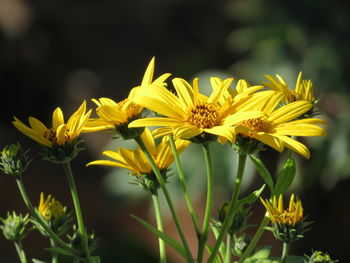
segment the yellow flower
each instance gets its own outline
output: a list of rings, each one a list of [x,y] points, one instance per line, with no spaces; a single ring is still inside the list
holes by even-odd
[[[227,139],[231,142],[235,142],[235,130],[233,126],[237,123],[249,118],[257,118],[262,116],[262,112],[245,112],[243,108],[239,111],[236,109],[245,102],[250,102],[247,104],[255,104],[255,100],[240,100],[234,103],[231,99],[225,99],[229,87],[233,79],[231,78],[222,81],[217,78],[212,78],[211,83],[213,90],[209,98],[203,94],[199,93],[198,78],[194,79],[193,83],[193,87],[182,78],[176,78],[172,80],[177,95],[175,95],[164,87],[154,85],[134,99],[135,102],[153,111],[164,115],[165,117],[150,118],[138,119],[129,124],[129,127],[162,126],[154,132],[157,136],[161,136],[173,133],[175,138],[184,139],[192,139],[197,136],[213,135],[218,136],[218,141],[224,143]]]
[[[87,164],[87,166],[92,165],[102,165],[118,167],[125,168],[129,170],[134,174],[139,176],[153,174],[152,169],[148,162],[146,157],[141,149],[133,150],[118,148],[118,151],[104,151],[103,154],[108,157],[109,157],[115,161],[107,160],[99,160],[93,161]],[[167,170],[174,160],[174,158],[169,142],[168,137],[163,137],[162,141],[157,145],[156,144],[152,135],[151,131],[149,129],[145,129],[141,136],[142,141],[143,141],[151,155],[152,155],[157,166],[160,171],[163,172]],[[175,140],[176,147],[179,154],[188,146],[189,142],[182,140]]]
[[[129,122],[136,119],[140,117],[143,107],[133,102],[133,100],[138,94],[140,90],[147,89],[148,86],[153,85],[157,85],[164,86],[167,84],[163,82],[171,75],[168,73],[164,74],[159,77],[155,80],[153,80],[154,70],[155,58],[152,58],[147,68],[142,81],[141,85],[136,87],[131,90],[127,98],[119,102],[115,102],[114,100],[107,98],[91,99],[97,105],[96,112],[99,117],[100,118],[90,119],[84,129],[84,132],[93,132],[108,129],[117,129],[117,131],[124,132],[118,128],[120,128],[124,125],[128,125]]]
[[[314,118],[296,119],[311,109],[312,105],[307,101],[296,101],[278,108],[277,107],[283,95],[280,93],[271,97],[259,110],[265,113],[265,116],[256,118],[251,118],[241,121],[238,125],[241,127],[236,130],[244,137],[248,137],[253,138],[281,152],[286,147],[302,155],[306,158],[310,158],[310,153],[307,147],[303,144],[289,137],[290,136],[325,136],[326,134],[325,130],[314,124],[325,124],[326,122],[320,119]]]
[[[63,114],[61,109],[58,106],[53,113],[52,118],[52,127],[50,128],[46,127],[42,122],[37,119],[33,117],[29,117],[29,121],[30,127],[23,124],[20,120],[15,117],[13,123],[16,128],[24,134],[39,143],[47,147],[52,148],[57,145],[63,146],[67,143],[73,142],[79,136],[91,113],[90,109],[86,114],[86,102],[84,101],[77,111],[72,115],[66,123],[65,123]]]
[[[309,101],[307,102],[313,103],[315,99],[314,97],[313,84],[310,80],[306,80],[302,79],[302,72],[300,72],[298,76],[294,90],[290,90],[286,82],[280,75],[276,74],[277,79],[269,75],[265,75],[265,77],[272,83],[264,82],[263,84],[278,92],[280,92],[284,95],[283,100],[287,103],[302,100]]]
[[[64,217],[65,217],[66,213],[65,214],[65,209],[62,204],[50,195],[49,194],[45,200],[44,195],[45,194],[41,193],[40,198],[39,206],[38,209],[39,213],[42,217],[48,221],[52,219],[54,220],[58,220]]]
[[[303,221],[303,209],[301,201],[296,198],[292,193],[289,204],[289,208],[284,208],[283,203],[283,196],[279,195],[278,202],[276,196],[274,196],[272,202],[260,198],[268,213],[271,221],[276,224],[283,225],[294,226],[299,223]]]

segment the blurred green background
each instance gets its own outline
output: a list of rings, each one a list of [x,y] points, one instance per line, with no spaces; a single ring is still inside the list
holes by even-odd
[[[316,95],[322,98],[319,106],[323,113],[322,118],[328,121],[328,137],[304,140],[312,154],[310,161],[297,156],[298,174],[292,189],[303,201],[305,212],[314,223],[303,239],[295,243],[290,250],[292,254],[310,254],[312,250],[323,250],[342,262],[350,262],[347,246],[350,232],[350,106],[349,90],[350,68],[350,3],[344,0],[328,1],[227,0],[211,1],[168,0],[131,1],[93,0],[78,1],[56,0],[0,0],[0,82],[2,97],[0,121],[0,147],[19,141],[23,147],[31,149],[30,155],[34,160],[24,178],[29,193],[34,203],[38,202],[40,192],[51,193],[69,208],[73,208],[62,168],[40,160],[37,154],[38,146],[18,132],[11,124],[14,115],[25,122],[29,114],[48,124],[55,107],[60,106],[67,115],[75,111],[84,99],[93,108],[90,98],[109,97],[116,100],[124,99],[131,88],[139,84],[149,60],[156,55],[156,75],[168,72],[191,81],[194,76],[200,76],[202,89],[209,86],[208,77],[213,75],[243,78],[256,85],[264,81],[264,74],[281,74],[293,89],[298,71],[303,71],[305,78],[313,80]],[[128,258],[128,262],[157,262],[157,240],[128,215],[132,213],[154,223],[150,199],[141,189],[127,183],[132,180],[124,170],[99,167],[84,167],[87,162],[101,158],[100,152],[126,142],[110,141],[110,133],[84,134],[86,149],[73,163],[86,224],[100,239],[98,252],[104,262],[121,262]],[[213,144],[215,177],[215,207],[228,198],[235,167],[235,160],[229,147]],[[191,192],[199,212],[204,210],[205,177],[200,149],[194,145],[185,152],[186,166]],[[4,216],[8,210],[26,213],[25,207],[20,197],[13,178],[0,174],[0,216]],[[34,231],[23,241],[29,256],[49,261],[49,253],[42,249],[49,242]],[[177,176],[170,178],[173,197],[179,201],[180,219],[190,228],[190,219],[185,212]],[[0,262],[10,263],[18,261],[14,247],[0,236]],[[260,155],[274,175],[284,157],[269,149]],[[242,196],[263,183],[252,168],[248,167]],[[263,244],[274,244],[273,254],[279,255],[280,244],[275,242],[271,233],[264,233]],[[263,213],[261,203],[253,206],[254,213],[250,223],[258,223]],[[166,231],[176,237],[176,233],[169,217],[166,217]],[[171,262],[181,262],[170,250]],[[196,240],[192,230],[187,230],[190,240]]]

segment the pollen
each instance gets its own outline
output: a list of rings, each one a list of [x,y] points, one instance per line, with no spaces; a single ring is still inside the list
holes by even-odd
[[[212,128],[212,127],[220,125],[221,118],[220,117],[220,113],[216,105],[215,105],[211,103],[198,103],[195,107],[190,109],[188,115],[187,119],[186,121],[191,124],[197,127],[198,128]]]
[[[239,125],[249,128],[249,134],[247,135],[251,136],[259,132],[269,132],[271,129],[270,124],[266,121],[260,118],[255,118],[253,119],[248,119],[243,121],[238,124]]]

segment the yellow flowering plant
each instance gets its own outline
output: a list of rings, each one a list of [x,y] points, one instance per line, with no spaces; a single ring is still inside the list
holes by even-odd
[[[127,98],[118,102],[111,98],[103,97],[91,100],[96,105],[94,117],[84,101],[75,113],[65,122],[61,108],[56,108],[52,115],[52,125],[48,127],[34,117],[29,117],[29,127],[14,116],[13,125],[21,132],[41,145],[43,158],[64,167],[74,207],[75,219],[62,204],[50,195],[46,197],[41,193],[38,207],[34,208],[26,191],[22,178],[29,165],[27,151],[23,151],[18,143],[8,146],[1,152],[0,167],[5,173],[13,175],[36,228],[50,240],[53,263],[60,262],[60,254],[72,257],[73,262],[100,263],[102,258],[93,254],[96,248],[95,235],[87,232],[83,218],[77,188],[70,163],[81,150],[77,145],[83,142],[79,138],[81,134],[109,130],[126,140],[133,139],[138,148],[128,149],[121,147],[106,150],[101,153],[109,159],[86,160],[86,166],[99,165],[128,170],[132,182],[148,192],[153,201],[156,227],[135,215],[131,216],[155,235],[159,242],[159,262],[164,263],[168,262],[167,247],[174,249],[186,263],[244,263],[303,262],[304,256],[288,256],[290,242],[302,238],[307,226],[301,201],[293,194],[286,209],[283,204],[283,195],[288,192],[296,173],[295,153],[308,159],[312,156],[306,145],[299,141],[300,137],[325,136],[324,121],[309,113],[314,110],[316,101],[311,80],[303,80],[300,72],[294,90],[290,90],[284,79],[277,74],[277,80],[267,74],[266,78],[271,82],[263,85],[251,85],[241,78],[232,89],[233,78],[221,79],[215,76],[210,77],[211,92],[207,95],[201,91],[198,78],[194,78],[191,83],[177,76],[167,83],[170,73],[162,74],[154,80],[155,58],[151,59],[140,85],[132,88]],[[219,168],[213,169],[212,144],[217,142],[219,146],[230,145],[233,154],[238,156],[237,172],[234,178],[229,200],[223,200],[218,217],[214,215],[215,178],[223,172]],[[205,210],[202,216],[195,208],[188,187],[188,177],[201,175],[187,174],[183,164],[192,160],[180,158],[190,144],[202,149],[207,177],[199,179],[206,188]],[[178,177],[196,236],[196,244],[192,247],[180,220],[173,197],[167,186],[174,182],[175,173]],[[256,190],[242,198],[240,190],[245,171],[247,157],[251,160],[264,183]],[[271,174],[259,157],[268,146],[281,153],[287,149],[286,159],[276,178]],[[270,257],[270,249],[258,250],[259,242],[265,230],[271,230],[276,238],[285,242],[280,260]],[[251,237],[246,231],[249,226],[249,219],[254,212],[249,208],[260,198],[267,212]],[[163,195],[178,234],[179,240],[165,232],[163,223],[165,206],[159,201],[159,191]],[[21,262],[27,262],[23,246],[18,251]],[[61,235],[69,230],[74,232],[67,240]],[[148,115],[143,114],[147,109]],[[262,198],[265,193],[268,197]]]

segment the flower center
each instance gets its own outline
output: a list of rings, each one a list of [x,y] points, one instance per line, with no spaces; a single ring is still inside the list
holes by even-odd
[[[188,116],[186,121],[195,126],[198,128],[210,128],[216,126],[220,124],[220,114],[218,109],[217,106],[211,103],[199,103],[193,108],[189,110]]]
[[[275,215],[274,221],[275,221],[280,224],[286,224],[290,226],[293,226],[302,221],[302,215],[298,215],[295,211],[284,210],[283,212],[277,215]]]
[[[260,118],[256,118],[252,119],[248,119],[241,122],[236,125],[240,125],[249,128],[249,132],[248,135],[251,136],[259,132],[268,132],[272,129],[271,128],[270,124],[266,121]]]
[[[299,94],[298,94],[293,90],[294,91],[290,91],[290,94],[292,102],[297,101],[299,98]]]
[[[56,142],[57,141],[56,136],[56,129],[52,128],[51,128],[47,130],[46,130],[43,135],[46,138],[50,141],[52,142]]]
[[[57,143],[56,130],[55,128],[49,128],[51,129],[47,129],[44,133],[43,136],[49,140],[50,141],[54,143]],[[66,125],[65,134],[65,140],[66,142],[70,140],[71,136],[69,129],[69,127],[68,129]]]

